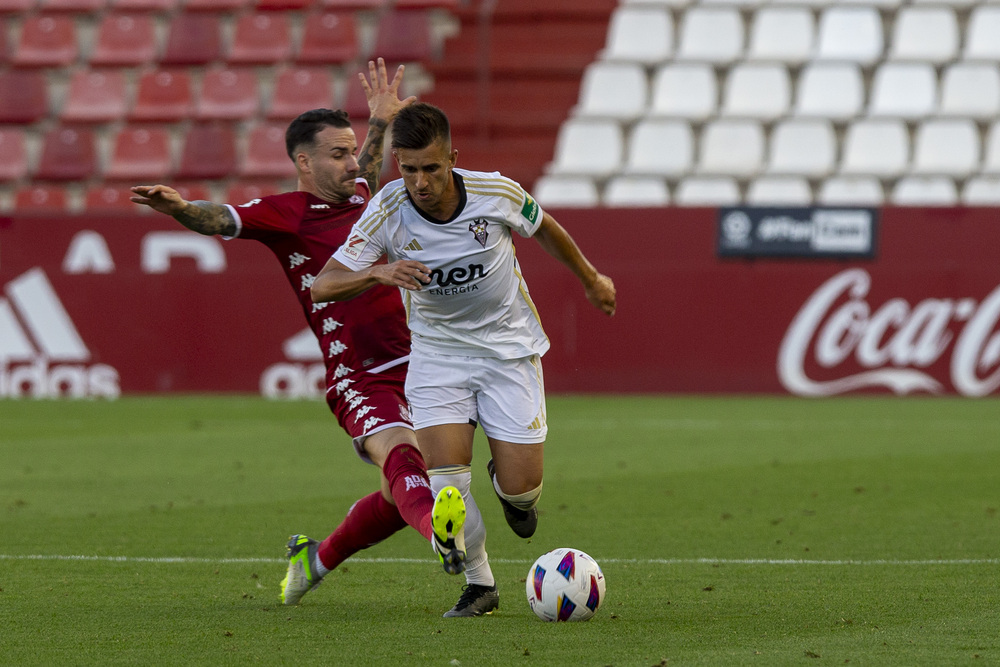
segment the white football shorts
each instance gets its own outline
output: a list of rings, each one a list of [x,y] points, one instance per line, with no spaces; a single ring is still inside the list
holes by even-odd
[[[444,424],[478,422],[489,437],[508,442],[523,444],[543,443],[546,439],[547,431],[543,376],[540,357],[536,355],[524,358],[508,360],[485,357],[427,354],[411,350],[405,390],[415,429]]]

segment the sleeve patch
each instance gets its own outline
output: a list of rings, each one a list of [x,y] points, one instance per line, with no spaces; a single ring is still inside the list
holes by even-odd
[[[539,209],[537,203],[533,200],[531,196],[526,194],[524,204],[521,210],[521,214],[532,224],[536,223],[538,217]]]
[[[361,254],[369,243],[369,239],[357,233],[353,233],[344,244],[341,249],[344,255],[356,261],[360,258]]]

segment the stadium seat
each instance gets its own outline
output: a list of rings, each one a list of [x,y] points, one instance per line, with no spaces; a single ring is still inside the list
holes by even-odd
[[[996,64],[980,63],[955,63],[945,68],[942,75],[941,90],[941,99],[938,115],[945,116],[970,117],[980,120],[985,120],[1000,116],[1000,69]]]
[[[538,179],[534,186],[532,194],[542,207],[584,208],[597,206],[599,202],[597,188],[591,179],[579,176],[575,177],[545,175]]]
[[[820,10],[825,7],[835,4],[835,0],[771,0],[771,5],[776,6],[781,6],[792,5],[796,7],[807,7],[805,8]],[[898,2],[902,0],[894,0]]]
[[[766,172],[770,174],[783,175],[798,175],[814,178],[828,175],[835,169],[837,154],[837,141],[833,126],[829,121],[821,119],[812,120],[795,119],[782,121],[771,132],[769,160]]]
[[[970,12],[966,32],[965,46],[963,55],[966,60],[995,62],[1000,61],[1000,39],[996,36],[1000,35],[1000,6],[986,4],[977,6]]]
[[[797,64],[807,61],[812,54],[815,36],[815,24],[812,11],[804,7],[784,7],[771,6],[761,8],[755,12],[750,31],[747,61],[774,61]]]
[[[182,8],[187,11],[226,12],[234,12],[248,6],[249,0],[181,0]]]
[[[256,0],[255,6],[258,11],[287,12],[285,11],[300,11],[307,8],[312,4],[312,0]]]
[[[101,123],[114,121],[124,118],[127,109],[125,77],[119,69],[108,69],[96,70],[78,70],[72,74],[66,101],[58,117],[64,123]]]
[[[746,203],[753,206],[809,206],[812,202],[812,192],[808,182],[804,177],[784,176],[763,176],[753,180],[747,185]]]
[[[295,178],[296,170],[286,151],[285,136],[285,124],[261,124],[255,126],[249,131],[246,152],[238,167],[238,175],[242,178]]]
[[[609,180],[604,189],[602,202],[605,206],[624,207],[656,207],[668,205],[670,200],[666,183],[663,179],[651,177],[619,176]]]
[[[896,13],[888,57],[894,60],[929,62],[940,64],[954,60],[958,56],[959,46],[959,30],[955,11],[947,7],[925,7],[905,6]]]
[[[742,19],[738,10],[732,7],[710,7],[698,6],[687,10],[681,19],[676,59],[682,61],[693,61],[726,64],[734,61],[742,55],[744,47],[744,28]]]
[[[85,127],[55,127],[44,134],[39,165],[33,177],[40,180],[63,181],[82,181],[95,174],[96,166],[95,138],[92,130]]]
[[[344,12],[326,12],[319,14],[311,14],[306,17],[301,45],[296,58],[297,62],[306,64],[326,65],[353,61],[357,56],[359,47],[356,22],[353,14]]]
[[[738,185],[733,178],[723,177],[701,177],[693,176],[682,179],[677,185],[674,195],[674,204],[683,207],[716,206],[730,206],[740,203],[740,194]]]
[[[715,113],[718,101],[718,93],[715,73],[711,66],[703,63],[670,63],[661,67],[656,73],[653,80],[650,116],[678,117],[693,120],[704,120]]]
[[[318,67],[309,68],[285,68],[278,73],[273,90],[270,105],[267,111],[267,118],[274,120],[291,120],[305,111],[317,108],[334,108],[333,84],[328,68]]]
[[[912,173],[919,174],[945,175],[961,178],[967,177],[977,170],[980,162],[980,137],[975,122],[970,119],[937,119],[923,122],[916,130],[914,141]]]
[[[194,108],[190,75],[185,70],[177,69],[149,70],[140,76],[137,86],[136,100],[129,117],[136,121],[161,122],[174,122],[188,118],[193,114]]]
[[[823,205],[846,206],[878,206],[884,203],[884,191],[878,178],[869,176],[853,177],[829,177],[820,185],[816,200],[817,204]]]
[[[624,173],[630,175],[650,175],[674,177],[682,175],[690,171],[694,162],[694,133],[687,122],[678,120],[644,119],[636,124],[631,130]]]
[[[751,120],[715,120],[706,123],[701,132],[698,172],[705,175],[751,176],[760,171],[763,162],[764,150],[764,133],[759,123]]]
[[[1000,121],[995,121],[990,124],[987,133],[983,156],[983,162],[981,171],[985,174],[1000,174]]]
[[[25,135],[25,129],[18,127],[0,128],[0,182],[16,181],[26,177],[29,169]]]
[[[907,176],[897,181],[892,190],[889,199],[890,204],[905,206],[955,206],[958,202],[958,192],[952,179],[944,177],[929,177]]]
[[[291,56],[292,50],[289,22],[286,14],[278,12],[256,12],[240,16],[235,23],[233,41],[227,57],[229,63],[237,65],[252,65],[269,64],[286,60]]]
[[[188,182],[175,182],[171,186],[180,194],[182,198],[188,201],[200,200],[209,201],[214,201],[212,190],[206,183],[199,181],[192,181]]]
[[[430,61],[432,54],[431,36],[427,10],[390,10],[380,16],[376,31],[375,48],[373,54],[383,57],[387,63],[416,62]]]
[[[260,105],[256,75],[252,69],[246,68],[232,69],[224,67],[215,67],[206,71],[200,83],[196,106],[196,117],[200,120],[244,120],[256,115]]]
[[[37,14],[27,16],[22,24],[20,39],[11,59],[13,65],[23,67],[66,67],[76,60],[79,52],[73,19],[66,15]]]
[[[133,66],[152,62],[157,53],[157,43],[152,17],[146,14],[125,14],[107,13],[100,22],[95,45],[89,60],[91,65],[115,66]]]
[[[112,150],[104,177],[111,180],[140,179],[161,181],[173,173],[173,160],[171,154],[171,142],[168,130],[162,127],[129,126],[122,129],[114,136]]]
[[[21,14],[35,7],[35,0],[0,0],[0,14]]]
[[[811,63],[804,66],[799,74],[797,95],[794,113],[798,116],[827,118],[840,121],[851,119],[861,112],[864,101],[864,83],[861,71],[855,63]]]
[[[320,4],[322,7],[337,11],[372,10],[376,10],[386,7],[391,4],[392,0],[321,0]]]
[[[882,56],[884,39],[882,21],[877,9],[869,6],[833,6],[823,10],[819,20],[816,60],[823,61],[839,61],[854,62],[866,66],[872,64]]]
[[[49,109],[45,74],[39,70],[25,70],[9,69],[0,71],[0,123],[23,124],[30,124],[46,116]]]
[[[856,121],[847,128],[842,149],[841,172],[846,175],[868,175],[890,178],[902,174],[907,168],[910,154],[908,132],[902,120],[878,119]]]
[[[879,66],[874,73],[871,88],[870,115],[874,117],[899,117],[907,119],[920,119],[935,112],[937,100],[935,68],[928,63],[900,63],[888,62]]]
[[[21,213],[51,214],[64,213],[69,209],[69,198],[65,186],[50,184],[33,184],[17,189],[14,194],[14,208],[16,212]]]
[[[992,207],[1000,205],[1000,178],[992,177],[984,177],[980,176],[971,178],[966,181],[962,189],[961,196],[961,203],[968,206],[987,206]]]
[[[221,58],[221,43],[220,20],[217,14],[200,12],[199,13],[183,12],[175,15],[170,21],[168,34],[163,54],[160,60],[161,65],[179,66],[206,65]]]
[[[725,82],[721,115],[731,117],[754,118],[762,120],[773,120],[786,114],[790,106],[791,98],[791,85],[788,73],[784,65],[775,63],[739,63],[730,68]]]
[[[87,213],[107,215],[131,215],[152,213],[152,209],[146,206],[138,205],[130,201],[131,194],[128,183],[115,184],[103,183],[87,188],[84,194],[84,209]]]
[[[671,14],[663,9],[655,7],[636,7],[620,6],[612,13],[606,46],[600,56],[606,61],[617,61],[638,62],[648,66],[658,64],[667,60],[672,55],[674,46],[673,37],[674,28]]]
[[[578,116],[612,118],[624,121],[632,120],[645,113],[648,99],[648,83],[644,67],[638,63],[612,62],[597,61],[586,67],[581,84],[579,103],[573,112]]]
[[[109,0],[111,9],[117,11],[142,12],[156,12],[169,13],[174,11],[181,0]]]
[[[226,192],[225,201],[235,206],[242,204],[261,197],[276,194],[282,191],[273,179],[252,182],[244,181],[240,181],[231,185]]]
[[[70,12],[77,13],[102,11],[106,6],[108,0],[38,0],[37,7],[41,12]]]
[[[180,161],[175,176],[182,180],[197,180],[220,179],[230,175],[235,171],[236,163],[235,136],[232,128],[225,124],[197,124],[190,127],[184,137]]]
[[[550,173],[557,175],[583,175],[597,177],[606,177],[620,168],[624,151],[623,146],[622,130],[618,122],[611,120],[589,119],[571,119],[563,123],[557,136],[554,161],[550,166]]]

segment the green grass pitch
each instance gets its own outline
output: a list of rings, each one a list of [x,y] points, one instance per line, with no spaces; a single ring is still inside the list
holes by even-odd
[[[501,592],[501,607],[492,617],[443,620],[464,580],[443,574],[426,542],[409,529],[349,560],[296,608],[277,605],[285,540],[294,531],[325,538],[354,500],[376,488],[377,472],[359,461],[322,403],[269,402],[253,397],[194,397],[89,402],[0,401],[0,663],[15,665],[90,664],[572,665],[986,665],[1000,661],[1000,401],[871,397],[807,400],[777,397],[550,397],[545,487],[538,533],[527,542],[511,534],[486,478],[486,441],[477,438],[473,487],[489,529],[488,548]],[[533,559],[559,545],[581,548],[601,562],[607,579],[607,599],[592,621],[549,625],[534,618],[524,599],[524,578]]]

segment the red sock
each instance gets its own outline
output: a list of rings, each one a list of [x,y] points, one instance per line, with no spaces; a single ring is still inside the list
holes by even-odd
[[[332,570],[353,554],[385,539],[407,525],[394,505],[385,500],[380,490],[358,500],[352,507],[343,521],[331,535],[319,544],[318,551],[318,558],[327,569]]]
[[[430,487],[425,463],[421,454],[415,447],[407,444],[401,444],[392,449],[384,463],[383,472],[390,485],[391,494],[401,517],[429,541],[432,537],[431,516],[434,500]]]

